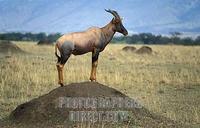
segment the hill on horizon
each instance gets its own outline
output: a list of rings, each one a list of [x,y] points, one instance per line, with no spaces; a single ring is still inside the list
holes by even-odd
[[[56,1],[52,0],[0,0],[0,32],[9,32],[13,31],[26,32],[49,32],[47,33],[58,32],[65,33],[84,30],[92,26],[97,26],[101,27],[105,25],[112,19],[112,15],[105,12],[104,9],[112,9],[117,10],[120,15],[123,19],[124,25],[130,33],[151,32],[161,34],[165,34],[174,31],[189,33],[200,33],[200,0],[162,0],[164,1],[156,0],[152,1],[146,0],[126,0],[122,1],[110,0],[109,1],[105,0],[100,1],[96,0],[91,1],[87,0],[76,1],[70,0],[67,1],[63,0]]]

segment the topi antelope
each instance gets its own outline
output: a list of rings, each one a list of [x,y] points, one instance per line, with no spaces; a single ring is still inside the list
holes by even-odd
[[[116,11],[112,10],[105,10],[105,11],[110,13],[115,17],[107,25],[101,28],[96,27],[92,27],[87,30],[83,32],[76,32],[68,34],[66,34],[62,36],[56,41],[55,50],[55,54],[58,59],[58,61],[56,65],[57,67],[59,82],[58,82],[62,87],[63,85],[63,69],[64,65],[67,61],[69,58],[71,54],[76,55],[81,55],[90,52],[92,52],[92,66],[90,78],[91,81],[96,81],[96,70],[98,62],[98,57],[100,52],[103,51],[106,46],[111,40],[116,32],[122,33],[125,36],[129,34],[123,25],[120,17]],[[57,53],[57,49],[58,49],[60,53],[60,57]]]

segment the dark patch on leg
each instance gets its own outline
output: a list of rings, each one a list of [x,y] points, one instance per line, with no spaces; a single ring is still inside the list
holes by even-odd
[[[92,54],[92,66],[90,78],[91,81],[96,81],[96,70],[98,62],[98,60],[99,52],[97,51],[93,51]]]
[[[61,56],[60,61],[60,63],[64,65],[67,61],[72,53],[73,49],[73,47],[74,47],[72,43],[68,42],[67,42],[63,43],[63,44],[60,49]]]
[[[55,54],[57,58],[57,63],[60,63],[61,59],[60,55],[59,57],[56,51],[56,53]]]
[[[65,85],[62,83],[60,83],[60,86],[63,87]]]
[[[60,63],[61,61],[61,57],[58,57],[57,63]]]
[[[62,55],[61,57],[60,64],[64,65],[67,61],[69,58],[71,54],[67,54],[69,55]]]
[[[93,55],[92,58],[92,63],[98,60],[99,53],[97,53]]]

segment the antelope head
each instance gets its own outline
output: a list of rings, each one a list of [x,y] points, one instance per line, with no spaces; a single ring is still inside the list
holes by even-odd
[[[111,22],[114,26],[113,30],[114,28],[114,31],[121,33],[125,36],[128,35],[128,32],[124,26],[123,27],[122,20],[117,12],[113,10],[109,10],[111,9],[107,10],[105,8],[105,11],[111,13],[114,17]]]

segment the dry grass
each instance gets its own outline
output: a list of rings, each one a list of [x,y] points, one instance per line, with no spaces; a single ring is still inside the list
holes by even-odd
[[[150,45],[154,52],[152,55],[139,55],[129,52],[123,52],[121,49],[126,45],[118,45],[110,44],[100,55],[97,76],[98,82],[111,86],[136,99],[147,108],[154,112],[174,120],[183,122],[192,126],[200,126],[200,67],[200,46],[180,46],[170,45],[166,46],[158,45]],[[16,44],[22,49],[30,53],[31,54],[5,56],[0,54],[0,118],[6,118],[13,109],[18,105],[48,92],[54,88],[58,87],[57,82],[56,59],[54,55],[54,46],[37,46],[35,43],[19,42]],[[71,56],[65,67],[64,77],[65,79],[65,84],[75,82],[88,81],[91,67],[91,55],[90,53],[83,56]],[[136,45],[137,49],[142,46]]]

